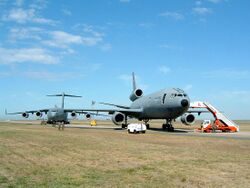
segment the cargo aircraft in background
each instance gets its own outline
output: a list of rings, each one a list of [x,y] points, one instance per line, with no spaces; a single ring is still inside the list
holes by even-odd
[[[128,123],[128,118],[135,118],[146,123],[147,127],[149,128],[148,121],[154,119],[164,119],[167,121],[162,126],[163,129],[167,129],[169,131],[173,131],[172,121],[179,117],[181,117],[182,124],[188,125],[192,125],[195,121],[195,116],[189,111],[190,104],[190,100],[187,94],[182,90],[178,88],[163,89],[163,90],[153,93],[149,95],[143,96],[143,92],[141,88],[137,88],[134,73],[132,73],[133,89],[132,93],[129,98],[133,103],[129,106],[118,105],[114,104],[101,102],[100,104],[116,107],[115,109],[78,109],[77,112],[93,112],[93,111],[97,113],[102,112],[106,112],[112,116],[112,120],[114,124],[119,125],[123,128],[127,127]],[[199,110],[197,113],[201,113]]]
[[[48,95],[46,96],[53,97],[62,97],[62,102],[61,107],[59,107],[55,106],[54,108],[50,108],[44,109],[35,110],[20,112],[8,113],[6,109],[4,114],[9,115],[14,115],[21,114],[23,118],[28,118],[30,114],[34,114],[38,117],[41,118],[45,113],[47,116],[47,121],[44,123],[53,124],[58,124],[56,123],[63,124],[69,124],[68,116],[69,112],[70,114],[73,119],[77,117],[77,114],[85,114],[85,116],[88,120],[90,118],[91,114],[86,112],[80,112],[76,110],[78,109],[70,109],[64,108],[64,101],[65,97],[76,97],[78,98],[83,96],[81,96],[71,95],[63,93],[62,94]]]

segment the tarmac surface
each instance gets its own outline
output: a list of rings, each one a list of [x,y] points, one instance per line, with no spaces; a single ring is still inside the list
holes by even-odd
[[[146,131],[155,134],[167,134],[181,136],[200,137],[210,137],[214,138],[231,139],[250,140],[250,131],[242,131],[234,133],[224,133],[220,132],[210,133],[202,133],[195,130],[197,129],[184,129],[186,128],[177,129],[176,128],[174,132],[170,132],[160,129],[162,128],[151,128]],[[65,125],[65,129],[69,128],[88,129],[103,129],[113,131],[128,131],[125,129],[123,129],[118,126],[102,125],[94,126],[79,124],[74,124],[69,124]],[[3,121],[1,122],[10,123],[15,123],[33,125],[40,125],[40,121]],[[51,126],[49,124],[45,126]]]

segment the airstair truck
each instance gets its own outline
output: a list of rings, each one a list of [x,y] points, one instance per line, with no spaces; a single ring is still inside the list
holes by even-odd
[[[198,130],[202,130],[204,132],[211,132],[215,130],[219,130],[223,132],[239,132],[239,126],[234,122],[228,118],[209,103],[207,102],[195,102],[190,105],[191,108],[205,108],[210,112],[211,112],[215,119],[215,121],[213,122],[206,120],[203,122],[202,127]]]

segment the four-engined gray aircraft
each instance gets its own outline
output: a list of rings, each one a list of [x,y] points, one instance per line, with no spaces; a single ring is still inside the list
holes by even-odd
[[[87,113],[82,112],[78,112],[77,109],[65,109],[64,106],[64,101],[65,97],[80,97],[82,96],[71,95],[63,93],[62,94],[48,95],[47,96],[63,97],[62,98],[62,103],[61,107],[50,108],[46,109],[35,110],[20,112],[8,113],[6,110],[6,115],[12,115],[21,114],[24,118],[28,118],[29,116],[29,114],[34,114],[38,117],[42,117],[43,115],[43,113],[47,115],[47,121],[46,123],[50,124],[54,124],[59,123],[68,124],[70,123],[68,119],[68,113],[70,113],[72,118],[76,118],[77,114],[81,114],[82,113],[86,114],[86,118],[90,118],[91,115]]]
[[[174,129],[172,125],[172,121],[181,116],[181,120],[185,125],[189,125],[193,124],[195,120],[195,116],[188,111],[190,104],[190,100],[187,94],[182,90],[178,88],[163,89],[163,90],[153,93],[149,95],[143,96],[143,92],[141,88],[137,88],[134,73],[132,73],[133,85],[133,89],[130,99],[133,103],[129,106],[118,105],[109,103],[99,103],[102,104],[117,107],[117,109],[80,109],[77,111],[87,112],[93,111],[97,112],[107,112],[112,115],[112,120],[114,124],[118,125],[122,125],[122,129],[126,127],[128,123],[127,122],[128,118],[135,118],[146,123],[148,128],[149,126],[148,121],[152,119],[165,119],[166,123],[162,125],[162,129],[166,129],[169,131],[173,131]]]

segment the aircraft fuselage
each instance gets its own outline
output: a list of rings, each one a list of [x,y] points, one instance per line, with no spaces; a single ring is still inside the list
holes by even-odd
[[[47,122],[49,123],[53,123],[60,122],[69,123],[68,118],[68,114],[69,113],[65,112],[63,108],[52,108],[54,109],[49,109],[48,113],[47,114],[48,119]]]
[[[138,109],[138,108],[142,109],[142,113],[136,117],[139,119],[175,119],[185,113],[188,109],[190,104],[190,100],[187,94],[183,91],[179,89],[176,89],[172,88],[170,89],[165,89],[155,93],[145,96],[139,98],[132,103],[130,107],[132,109]]]

